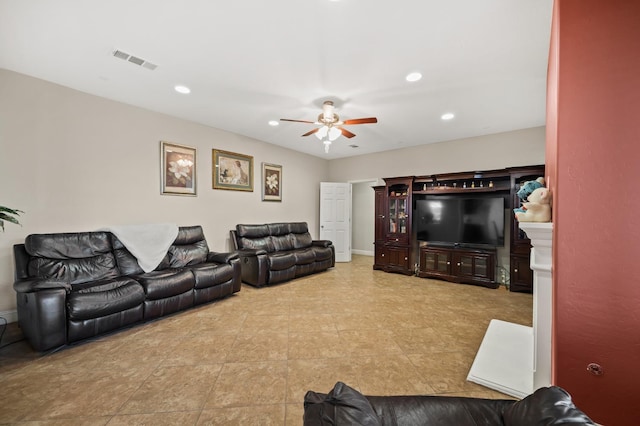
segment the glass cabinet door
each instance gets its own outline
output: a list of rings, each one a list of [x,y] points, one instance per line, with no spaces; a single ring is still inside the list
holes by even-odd
[[[449,258],[446,254],[442,253],[441,252],[438,256],[437,265],[437,271],[440,272],[445,273],[449,273],[449,267],[450,263]]]
[[[394,197],[389,199],[389,232],[394,233],[407,234],[407,222],[408,218],[407,211],[407,197]]]
[[[398,218],[397,199],[393,198],[389,200],[389,233],[396,233],[398,228]]]
[[[408,198],[404,197],[397,200],[398,204],[398,232],[406,235],[407,229],[407,199]]]
[[[458,262],[459,272],[461,275],[472,276],[473,274],[473,257],[472,257],[468,255],[461,255]]]

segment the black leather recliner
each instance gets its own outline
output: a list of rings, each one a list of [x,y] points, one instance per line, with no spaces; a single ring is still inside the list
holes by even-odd
[[[400,426],[518,426],[551,425],[596,426],[591,419],[574,405],[569,394],[564,390],[556,386],[541,388],[520,401],[441,396],[365,396],[339,381],[328,394],[317,393],[312,391],[307,392],[304,401],[304,426],[352,425],[381,426],[387,425]]]
[[[179,227],[178,235],[160,265],[153,271],[146,273],[140,268],[136,259],[111,232],[97,232],[34,234],[27,236],[24,244],[14,245],[16,267],[14,288],[17,294],[18,321],[23,333],[34,349],[43,351],[81,340],[142,321],[150,320],[239,292],[241,287],[240,267],[238,254],[209,252],[202,228],[198,226]]]
[[[331,267],[335,266],[335,248],[330,240],[313,240],[308,230],[307,222],[291,222],[256,225],[236,224],[236,229],[231,231],[231,239],[241,258],[242,281],[257,287],[283,282],[302,276],[324,271]]]

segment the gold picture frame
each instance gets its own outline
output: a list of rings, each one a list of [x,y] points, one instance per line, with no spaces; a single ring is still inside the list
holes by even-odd
[[[271,201],[282,202],[282,166],[268,163],[262,163],[262,201]]]
[[[212,149],[212,161],[213,165],[212,172],[213,189],[248,191],[253,192],[253,183],[254,179],[253,164],[253,157],[247,155],[231,152],[216,149]]]
[[[164,141],[160,141],[161,159],[161,195],[184,195],[197,196],[196,175],[196,149],[191,147],[176,144]]]

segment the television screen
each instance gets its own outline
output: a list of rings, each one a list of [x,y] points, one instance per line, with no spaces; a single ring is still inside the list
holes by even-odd
[[[415,220],[418,240],[436,243],[467,245],[471,246],[476,245],[504,246],[504,197],[452,196],[434,196],[416,201]]]

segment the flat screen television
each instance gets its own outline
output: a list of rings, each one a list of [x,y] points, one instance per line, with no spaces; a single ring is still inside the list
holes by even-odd
[[[418,240],[444,245],[477,246],[504,246],[505,202],[504,197],[494,196],[454,196],[428,196],[424,199],[417,199],[414,214]]]

